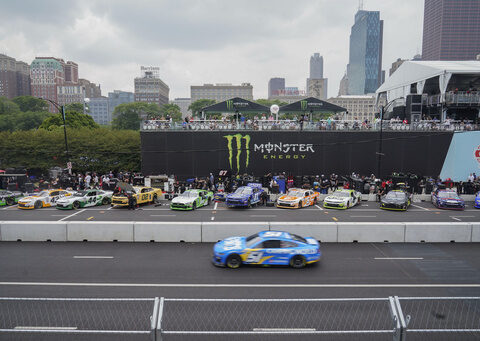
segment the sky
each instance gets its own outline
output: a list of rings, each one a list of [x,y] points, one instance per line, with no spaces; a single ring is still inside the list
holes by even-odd
[[[79,63],[79,77],[101,85],[103,96],[114,90],[133,91],[134,78],[140,75],[140,66],[160,66],[160,77],[170,88],[170,99],[190,96],[190,86],[208,83],[249,83],[253,85],[254,98],[266,98],[269,78],[286,77],[286,86],[304,88],[309,72],[309,61],[312,54],[318,51],[324,58],[324,77],[328,78],[328,97],[337,96],[340,81],[345,72],[349,54],[349,36],[359,4],[359,0],[236,0],[157,0],[153,1],[99,0],[0,0],[0,52],[31,64],[36,56],[52,56]],[[392,63],[398,58],[409,59],[421,52],[423,21],[423,0],[364,0],[364,9],[378,11],[384,23],[383,66],[387,75]]]

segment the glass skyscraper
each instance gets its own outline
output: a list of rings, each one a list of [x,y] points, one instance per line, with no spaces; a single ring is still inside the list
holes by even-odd
[[[375,92],[382,82],[382,58],[383,36],[383,20],[380,20],[380,12],[359,10],[355,16],[355,22],[351,29],[349,63],[347,67],[348,85],[348,95],[361,95]]]
[[[321,57],[319,53],[314,53],[314,55],[310,57],[310,77],[308,78],[315,79],[322,79],[323,77],[323,57],[322,55]]]

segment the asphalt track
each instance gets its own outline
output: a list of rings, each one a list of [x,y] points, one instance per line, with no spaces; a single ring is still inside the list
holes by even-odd
[[[480,209],[475,209],[472,202],[467,202],[465,211],[445,210],[438,209],[429,202],[414,202],[406,212],[381,210],[376,202],[363,201],[360,205],[346,210],[324,209],[321,204],[300,209],[284,209],[260,206],[248,209],[244,208],[227,208],[224,203],[213,203],[209,206],[200,208],[194,211],[174,211],[169,208],[167,200],[155,205],[142,205],[136,210],[106,206],[89,208],[77,210],[60,210],[53,208],[46,208],[35,210],[22,210],[14,206],[0,208],[0,220],[12,221],[126,221],[199,222],[215,221],[220,222],[252,222],[259,221],[282,222],[385,222],[476,222],[480,221]]]

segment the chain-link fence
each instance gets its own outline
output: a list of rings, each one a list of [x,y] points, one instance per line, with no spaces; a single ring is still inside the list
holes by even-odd
[[[333,340],[398,340],[480,340],[480,297],[430,297],[389,297],[385,298],[281,299],[185,299],[163,298],[131,299],[19,298],[0,298],[0,341],[7,340],[69,340],[73,341],[96,340],[102,341],[145,340],[206,340],[210,341],[221,340]]]

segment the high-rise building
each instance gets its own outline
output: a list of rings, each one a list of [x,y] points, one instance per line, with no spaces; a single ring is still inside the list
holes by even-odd
[[[211,99],[215,100],[219,102],[227,100],[231,98],[238,97],[248,100],[253,100],[253,86],[249,83],[243,83],[240,85],[233,85],[229,83],[218,83],[216,84],[205,84],[201,86],[191,86],[191,99],[192,103],[200,99]]]
[[[382,80],[382,68],[383,30],[383,20],[380,20],[380,12],[376,11],[371,11],[359,10],[355,16],[355,22],[351,29],[350,42],[349,63],[347,67],[348,83],[348,94],[353,95],[361,95],[369,93],[374,93],[381,84]]]
[[[278,96],[281,92],[285,90],[285,78],[271,78],[268,83],[268,98],[270,99],[274,96]]]
[[[309,78],[307,80],[307,87],[306,91],[308,97],[314,97],[322,100],[326,100],[327,98],[327,93],[328,79],[323,78],[319,79],[315,79]]]
[[[31,95],[30,84],[30,69],[29,65],[21,61],[17,61],[13,58],[0,53],[0,97],[6,97],[10,99],[18,96]]]
[[[32,96],[42,98],[58,102],[58,98],[57,87],[64,85],[64,60],[52,57],[36,57],[30,66],[31,86]],[[49,103],[49,111],[54,113],[58,112],[55,106],[51,103]]]
[[[391,76],[406,60],[404,59],[399,58],[394,62],[393,62],[391,67],[389,71],[389,76]]]
[[[88,105],[88,112],[95,122],[102,125],[106,125],[110,124],[112,119],[109,110],[109,99],[106,97],[100,97],[96,98],[90,98]]]
[[[422,60],[475,60],[476,55],[480,53],[480,1],[476,0],[425,0],[424,9],[424,20],[423,33],[422,56]]]
[[[160,67],[147,67],[141,66],[141,77],[137,77],[134,81],[135,95],[135,102],[154,103],[160,105],[168,104],[169,100],[169,88],[160,78]]]
[[[64,65],[65,79],[65,83],[69,85],[71,84],[75,85],[78,84],[79,79],[78,78],[78,64],[74,62],[70,61],[67,61]]]
[[[80,103],[84,105],[85,95],[84,87],[80,85],[64,85],[69,83],[65,83],[56,87],[57,91],[57,100],[56,102],[60,105],[66,105],[76,103]]]
[[[346,73],[345,73],[340,82],[338,96],[343,96],[348,95],[348,77]]]
[[[314,53],[314,55],[310,57],[310,74],[309,78],[314,79],[322,79],[323,77],[323,57],[322,55],[321,57],[319,53]]]
[[[135,97],[133,93],[132,92],[128,92],[117,90],[112,91],[114,92],[109,92],[108,95],[108,108],[109,112],[110,120],[111,121],[113,117],[113,113],[116,107],[121,104],[134,102]]]
[[[188,109],[191,104],[192,103],[191,98],[175,98],[172,102],[172,104],[176,104],[180,109],[182,113],[182,119],[193,114]]]
[[[333,98],[327,99],[328,102],[342,107],[347,109],[348,114],[344,118],[348,120],[360,120],[362,121],[367,120],[372,123],[375,118],[375,114],[379,112],[379,111],[375,104],[375,94],[371,95],[344,95]]]
[[[78,79],[78,83],[85,88],[85,97],[88,98],[97,98],[102,97],[100,85],[93,83],[88,80],[84,79]]]

